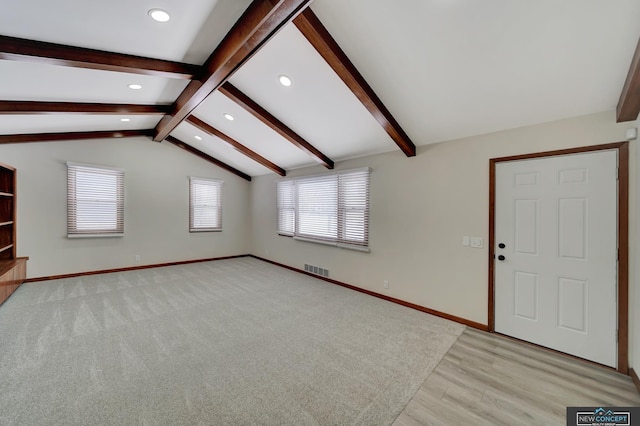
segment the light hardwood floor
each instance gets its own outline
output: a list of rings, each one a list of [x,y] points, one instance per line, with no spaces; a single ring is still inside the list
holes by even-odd
[[[395,422],[393,426],[443,425],[566,425],[566,406],[640,406],[640,396],[630,377],[600,367],[528,345],[503,337],[467,328],[425,382]]]

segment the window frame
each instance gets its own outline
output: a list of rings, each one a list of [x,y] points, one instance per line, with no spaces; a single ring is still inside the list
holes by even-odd
[[[354,250],[369,252],[370,210],[370,182],[371,168],[361,168],[292,178],[280,179],[276,183],[277,231],[278,235],[292,237],[297,240],[329,245]],[[327,207],[334,210],[334,214],[327,214],[327,219],[335,219],[335,225],[327,225],[332,231],[335,227],[335,235],[328,237],[324,235],[314,235],[307,230],[302,232],[300,218],[301,213],[300,202],[300,183],[305,184],[316,182],[320,183],[324,182],[328,183],[331,179],[335,179],[335,193],[324,194],[320,195],[328,201]],[[364,206],[356,207],[349,204],[347,190],[355,187],[349,187],[345,181],[358,175],[364,178],[364,183],[359,183],[364,189],[364,194],[357,194],[361,205],[364,200]],[[361,211],[362,221],[357,223],[356,229],[361,231],[363,238],[355,240],[348,238],[349,229],[353,232],[353,227],[348,226],[348,211]],[[294,210],[293,226],[283,230],[283,219],[284,211]],[[323,216],[321,211],[318,216]],[[291,188],[285,188],[285,184]]]
[[[124,237],[125,182],[124,184],[125,173],[123,169],[106,166],[71,162],[67,162],[67,238]],[[96,227],[84,230],[79,228],[78,223],[82,221],[77,214],[82,201],[86,203],[103,203],[108,202],[115,203],[115,220],[114,227]],[[101,188],[94,188],[93,196],[94,200],[78,200],[78,172],[93,173],[94,177],[101,176],[115,176],[115,199],[98,201]]]
[[[214,232],[221,232],[223,228],[222,212],[223,208],[223,187],[224,181],[219,179],[190,176],[189,179],[189,233]],[[205,227],[197,226],[194,222],[194,210],[199,206],[194,205],[194,185],[202,185],[215,188],[216,192],[215,198],[217,199],[217,204],[210,206],[205,205],[202,207],[213,207],[216,212],[217,218],[214,218],[216,222],[214,226],[209,226]]]

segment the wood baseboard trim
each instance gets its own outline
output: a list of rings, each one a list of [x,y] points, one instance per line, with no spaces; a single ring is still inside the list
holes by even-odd
[[[337,285],[356,291],[375,297],[394,303],[430,314],[436,316],[456,322],[477,329],[484,331],[488,331],[488,326],[483,324],[435,310],[385,295],[361,288],[335,280],[329,278],[316,275],[300,269],[254,255],[250,255],[248,256],[262,261],[300,273]]]
[[[630,368],[629,371],[629,375],[632,379],[639,393],[640,393],[640,378],[636,372],[633,368]]]
[[[119,272],[123,272],[154,268],[180,265],[213,261],[238,258],[247,257],[247,253],[242,255],[238,255],[221,257],[200,259],[192,260],[180,261],[158,264],[143,265],[131,267],[118,268],[105,270],[91,271],[67,274],[62,275],[38,277],[26,279],[25,283],[44,281],[77,277],[101,274]]]

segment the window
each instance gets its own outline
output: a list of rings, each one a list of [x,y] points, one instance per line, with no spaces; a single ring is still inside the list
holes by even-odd
[[[280,235],[292,236],[298,239],[321,242],[348,248],[367,250],[368,244],[369,212],[369,181],[370,169],[366,168],[308,177],[282,180],[277,183],[278,231]]]
[[[222,181],[218,180],[190,177],[190,191],[189,228],[190,232],[222,231],[222,205],[221,201],[222,193]]]
[[[67,219],[67,234],[69,238],[80,237],[122,236],[124,232],[124,170],[68,162],[67,199],[68,214]]]
[[[277,187],[278,219],[278,231],[280,235],[293,236],[295,228],[295,215],[294,192],[294,185],[295,181],[291,180],[287,180],[278,182]]]

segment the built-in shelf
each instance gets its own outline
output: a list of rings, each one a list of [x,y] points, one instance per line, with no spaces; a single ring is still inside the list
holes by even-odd
[[[16,199],[15,195],[16,185],[16,169],[6,164],[0,164],[0,305],[22,284],[26,278],[26,262],[28,258],[24,257],[16,258]]]
[[[0,304],[2,304],[24,281],[26,277],[26,263],[29,258],[23,257],[12,259],[0,260]]]
[[[28,257],[19,257],[15,259],[4,260],[0,260],[0,277],[4,275],[9,271],[19,265],[26,262],[28,259]],[[0,280],[0,285],[2,285],[2,283]],[[1,302],[1,297],[0,299],[0,304]]]

